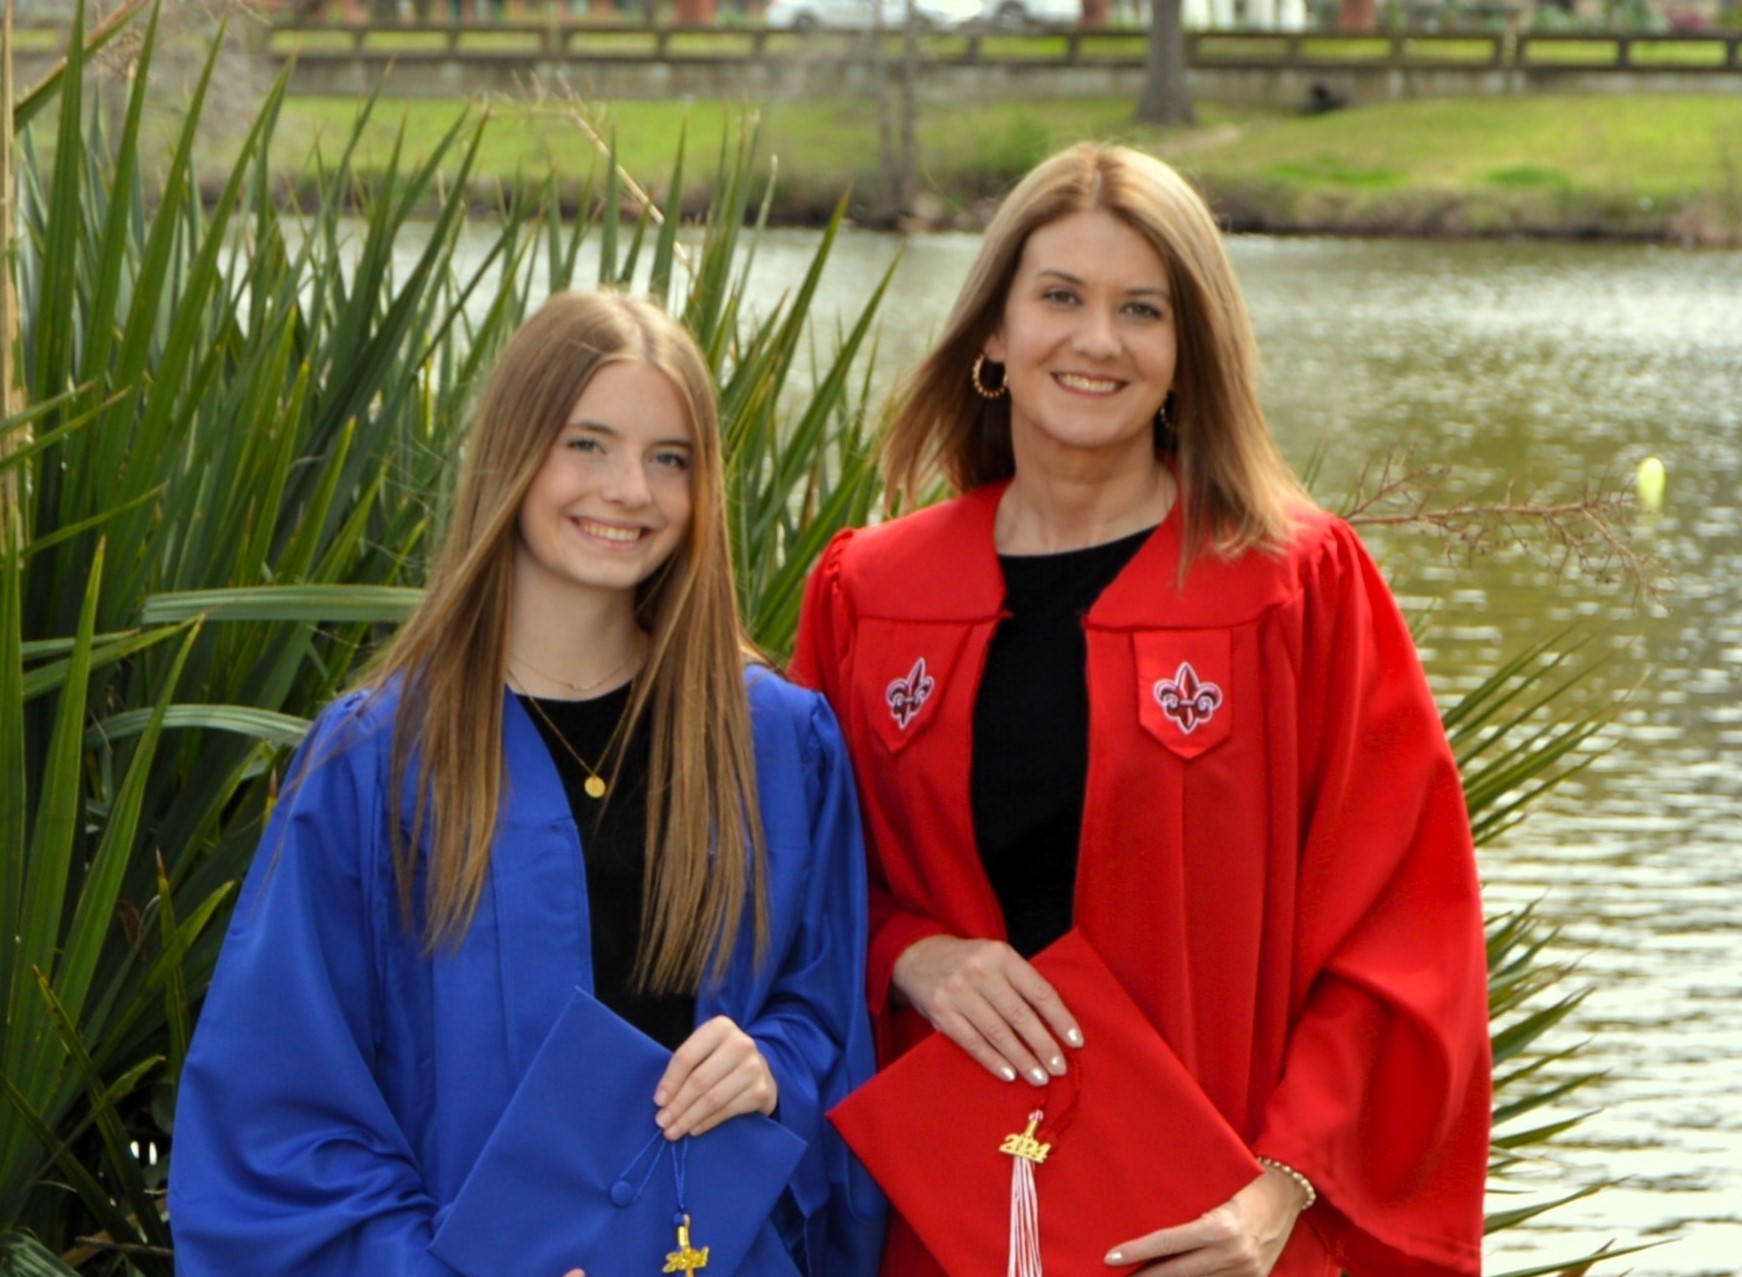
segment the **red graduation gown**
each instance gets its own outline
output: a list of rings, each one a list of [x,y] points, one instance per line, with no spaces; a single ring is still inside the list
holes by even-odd
[[[1490,1111],[1486,970],[1478,884],[1460,780],[1410,637],[1390,593],[1352,530],[1328,514],[1308,514],[1287,553],[1198,558],[1181,586],[1177,507],[1086,615],[1090,755],[1074,918],[1234,1130],[1258,1153],[1300,1169],[1319,1189],[1274,1271],[1280,1277],[1348,1271],[1356,1277],[1442,1277],[1478,1273]],[[992,537],[1001,483],[880,526],[840,534],[809,582],[791,676],[824,692],[842,722],[860,786],[872,875],[869,999],[885,1061],[930,1031],[916,1012],[889,1004],[890,973],[900,952],[927,935],[1005,938],[1000,910],[977,858],[969,800],[971,714],[989,640],[1001,616],[1003,585]],[[910,1230],[894,1221],[882,1270],[896,1277],[939,1273]],[[1108,1246],[1158,1226],[1136,1218]]]

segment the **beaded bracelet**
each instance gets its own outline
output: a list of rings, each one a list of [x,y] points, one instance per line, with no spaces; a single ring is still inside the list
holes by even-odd
[[[1256,1160],[1262,1166],[1276,1170],[1293,1180],[1304,1192],[1306,1200],[1301,1209],[1303,1212],[1313,1206],[1317,1199],[1317,1192],[1311,1181],[1303,1174],[1294,1168],[1280,1161],[1264,1156],[1257,1156]]]

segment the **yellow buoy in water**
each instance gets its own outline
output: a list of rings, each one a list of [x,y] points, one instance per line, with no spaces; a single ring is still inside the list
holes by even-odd
[[[1641,507],[1648,512],[1657,512],[1662,508],[1666,479],[1665,467],[1659,459],[1653,456],[1644,458],[1638,465],[1636,473],[1636,489]]]

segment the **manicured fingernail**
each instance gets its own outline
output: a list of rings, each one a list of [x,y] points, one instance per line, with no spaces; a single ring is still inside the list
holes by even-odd
[[[1072,1046],[1079,1047],[1083,1044],[1083,1038],[1081,1032],[1075,1028],[1071,1028],[1065,1035],[1068,1043]]]
[[[1037,1085],[1045,1085],[1048,1080],[1048,1074],[1042,1069],[1037,1067],[1030,1071],[1029,1078]]]
[[[1062,1056],[1055,1056],[1049,1062],[1049,1069],[1053,1074],[1062,1076],[1066,1071],[1066,1063]]]
[[[1112,1250],[1106,1257],[1106,1262],[1110,1264],[1121,1264],[1125,1262],[1122,1252],[1118,1250]]]
[[[664,1089],[656,1090],[653,1098],[656,1105],[663,1106],[669,1098],[667,1093]]]
[[[1007,1082],[1013,1082],[1017,1076],[1015,1070],[1011,1067],[1007,1065],[999,1068],[999,1075]]]
[[[665,1112],[661,1112],[655,1115],[656,1125],[663,1129],[669,1125],[672,1119],[670,1114]]]

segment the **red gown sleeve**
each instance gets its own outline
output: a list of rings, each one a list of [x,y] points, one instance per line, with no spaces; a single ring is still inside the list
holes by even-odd
[[[808,582],[797,631],[795,649],[787,674],[792,681],[823,693],[841,724],[856,770],[868,753],[860,736],[864,726],[853,712],[849,697],[855,620],[844,572],[844,558],[855,532],[850,529],[837,533],[826,548]],[[898,907],[889,891],[879,849],[885,845],[877,830],[867,827],[864,839],[868,852],[869,945],[867,959],[867,1001],[875,1025],[886,1026],[893,968],[897,959],[912,944],[931,935],[949,934],[949,929],[929,915]],[[887,1058],[886,1042],[879,1042],[881,1056]]]
[[[1306,1173],[1321,1193],[1320,1204],[1304,1217],[1343,1267],[1359,1277],[1457,1277],[1478,1274],[1491,1104],[1485,947],[1472,841],[1458,772],[1405,622],[1375,566],[1350,528],[1338,522],[1308,572],[1300,632],[1299,782],[1305,805],[1290,1031],[1281,1078],[1268,1103],[1254,1150]]]

